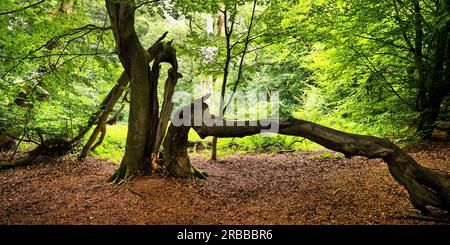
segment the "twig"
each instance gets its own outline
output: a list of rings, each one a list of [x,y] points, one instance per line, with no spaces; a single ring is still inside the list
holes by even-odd
[[[130,188],[127,189],[131,192],[131,193],[136,195],[142,199],[145,197],[141,194],[135,191]]]
[[[150,1],[145,1],[141,3],[135,7],[131,14],[133,15],[136,10],[146,4],[155,3],[155,2],[159,2],[161,0],[154,0]]]
[[[154,42],[152,46],[160,42],[164,39],[165,39],[166,35],[167,37],[168,31],[167,31],[163,33],[161,37],[160,37]]]
[[[10,14],[24,10],[38,5],[46,1],[47,0],[41,0],[37,2],[26,6],[24,7],[9,11],[4,12],[0,12],[0,16],[3,15]]]

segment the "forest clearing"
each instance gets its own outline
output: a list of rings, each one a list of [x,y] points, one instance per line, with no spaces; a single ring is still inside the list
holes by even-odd
[[[1,0],[0,5],[0,224],[8,224],[213,225],[335,225],[358,224],[397,225],[450,224],[450,0],[277,0]]]

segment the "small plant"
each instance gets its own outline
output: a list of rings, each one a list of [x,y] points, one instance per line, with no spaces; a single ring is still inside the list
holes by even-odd
[[[342,153],[326,151],[327,152],[323,152],[317,155],[311,156],[310,159],[344,159],[345,157]]]

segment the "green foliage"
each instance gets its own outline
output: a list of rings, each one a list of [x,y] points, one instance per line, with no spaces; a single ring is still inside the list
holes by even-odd
[[[311,156],[310,159],[344,159],[345,157],[342,153],[326,151],[327,152],[323,152],[317,155]]]
[[[256,15],[251,33],[248,52],[245,56],[242,75],[237,92],[280,91],[280,118],[297,117],[349,132],[387,137],[396,142],[413,140],[418,119],[418,72],[410,46],[417,33],[411,5],[417,1],[422,8],[424,55],[432,54],[431,47],[436,37],[436,30],[444,29],[450,14],[436,10],[440,1],[419,0],[391,1],[347,0],[314,0],[282,1],[257,1]],[[72,14],[58,12],[61,1],[49,0],[27,9],[0,16],[0,131],[37,143],[42,139],[62,138],[71,139],[76,135],[111,88],[123,70],[115,54],[114,40],[108,27],[109,23],[103,1],[97,0],[76,1]],[[233,47],[226,93],[229,97],[237,79],[239,62],[251,16],[252,1],[171,0],[145,4],[136,11],[136,29],[144,47],[148,47],[165,32],[169,31],[166,40],[172,40],[177,50],[179,70],[183,75],[176,87],[176,91],[190,92],[193,99],[208,93],[220,94],[226,53],[225,36],[217,34],[217,22],[222,12],[226,11],[234,20],[234,29],[231,38]],[[268,137],[257,135],[248,137],[219,139],[219,155],[257,151],[273,152],[316,148],[316,145],[297,137],[276,135]],[[94,155],[118,162],[125,146],[127,109],[120,119],[121,124],[109,126],[104,143],[94,151]],[[0,14],[18,9],[28,3],[16,0],[2,0],[0,4]],[[188,140],[202,143],[211,139],[201,140],[192,129]],[[164,83],[160,81],[158,89],[159,102],[163,101]],[[160,80],[164,82],[168,66],[163,64]],[[217,114],[217,103],[212,106],[212,112]],[[193,154],[202,150],[198,148],[192,150]],[[251,115],[243,115],[243,119],[249,119]],[[182,105],[175,101],[175,107]],[[139,0],[137,4],[146,2]]]
[[[71,139],[77,133],[80,127],[85,125],[91,113],[96,110],[99,103],[121,72],[120,67],[112,52],[114,49],[113,40],[109,31],[101,28],[108,25],[103,4],[96,0],[77,1],[71,14],[62,13],[58,11],[60,1],[46,1],[32,8],[0,16],[0,92],[2,99],[0,103],[0,130],[18,136],[24,135],[27,140],[39,142],[41,134],[44,139],[61,138]],[[18,8],[17,1],[7,0],[1,3],[0,10],[13,10]]]
[[[218,156],[225,156],[233,154],[243,154],[249,152],[253,152],[276,153],[286,150],[300,151],[304,150],[308,150],[320,148],[320,146],[312,142],[303,139],[299,137],[292,136],[278,135],[253,135],[240,138],[220,138],[218,141]]]

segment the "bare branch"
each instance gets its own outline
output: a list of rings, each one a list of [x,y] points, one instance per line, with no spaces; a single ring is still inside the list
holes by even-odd
[[[158,2],[161,0],[153,0],[151,1],[145,1],[136,6],[132,12],[133,15],[136,10],[144,5]]]
[[[407,35],[406,31],[402,31],[402,35],[404,40],[408,46],[410,52],[414,53],[415,51],[414,47],[411,42]],[[398,23],[401,28],[402,26],[402,21],[400,17],[398,8],[396,2],[396,0],[393,0],[393,3],[396,14],[394,17]]]
[[[29,8],[34,7],[46,1],[47,0],[41,0],[37,2],[26,6],[24,7],[9,11],[4,12],[0,12],[0,16],[3,15],[10,14],[25,10]]]
[[[371,72],[375,74],[379,77],[387,84],[390,89],[394,94],[397,97],[406,105],[409,107],[414,110],[414,106],[409,103],[401,97],[392,85],[383,74],[384,73],[380,72],[370,60],[367,56],[363,55],[362,53],[355,49],[352,49],[358,54],[359,58],[362,62]]]
[[[240,61],[238,71],[238,75],[236,80],[233,86],[233,88],[232,92],[228,101],[223,108],[223,112],[222,114],[224,115],[229,104],[230,104],[235,93],[238,85],[241,79],[242,74],[243,70],[243,64],[245,55],[247,51],[250,40],[249,40],[253,24],[255,14],[256,4],[256,0],[254,0],[253,5],[252,12],[249,25],[248,28],[244,47],[242,51],[242,55]]]
[[[400,45],[394,43],[394,42],[384,39],[373,37],[364,36],[356,34],[354,34],[354,36],[365,39],[372,40],[388,45],[390,45],[396,48],[398,48],[402,50],[409,51],[413,51],[409,48],[411,47],[407,47]]]
[[[46,42],[35,49],[30,51],[27,55],[20,59],[18,59],[19,61],[5,72],[0,78],[0,80],[2,80],[11,72],[23,63],[24,61],[29,59],[29,57],[46,47],[49,44],[56,42],[65,37],[75,35],[85,30],[88,30],[89,32],[93,30],[99,30],[103,31],[111,29],[111,27],[102,27],[96,26],[92,24],[88,24],[79,28],[74,29],[67,33],[52,37]]]

